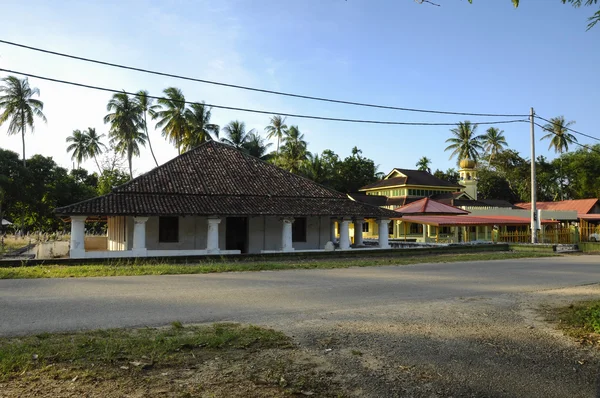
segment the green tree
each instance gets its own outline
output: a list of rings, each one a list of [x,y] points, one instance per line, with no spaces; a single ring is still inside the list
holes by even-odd
[[[302,174],[311,180],[321,184],[328,184],[330,176],[329,171],[326,164],[321,156],[316,153],[307,152],[307,159],[303,166]]]
[[[550,132],[539,140],[549,139],[550,143],[548,149],[554,148],[555,152],[558,153],[568,152],[569,144],[577,142],[576,137],[572,134],[569,133],[569,127],[575,123],[575,121],[566,122],[564,116],[558,116],[550,119],[550,123],[548,123],[543,127],[545,131]]]
[[[246,133],[245,124],[246,123],[235,120],[226,125],[222,130],[226,137],[221,138],[221,142],[225,143],[234,147],[241,150],[246,150],[245,146],[249,138],[249,134],[251,134],[255,132],[254,128]]]
[[[259,135],[255,131],[248,133],[246,142],[243,145],[248,154],[255,157],[266,161],[270,160],[272,154],[268,152],[269,147],[272,146],[272,143],[266,143],[264,138]]]
[[[279,154],[280,141],[282,141],[285,135],[285,131],[286,131],[288,127],[285,123],[286,118],[282,118],[282,116],[277,115],[270,118],[270,124],[264,129],[268,133],[266,139],[277,138],[277,147],[276,152],[278,156]]]
[[[151,154],[157,167],[158,163],[154,154],[148,130],[147,117],[148,113],[153,119],[156,117],[156,109],[160,107],[155,104],[153,99],[149,97],[148,91],[144,90],[140,90],[136,95],[140,111],[142,112],[142,117],[144,130]]]
[[[146,139],[143,131],[143,121],[141,117],[142,113],[138,101],[131,98],[124,92],[122,93],[115,93],[107,105],[107,111],[112,113],[107,114],[104,118],[104,123],[110,124],[109,136],[111,143],[119,154],[127,156],[130,177],[133,178],[132,160],[133,156],[139,156],[140,152],[139,146],[145,146]]]
[[[479,170],[477,190],[479,199],[494,199],[505,200],[513,203],[519,200],[511,188],[509,183],[505,177],[489,169],[484,168]]]
[[[297,126],[292,126],[287,129],[283,142],[283,146],[281,147],[280,158],[281,166],[293,173],[299,174],[307,158],[307,147],[308,143],[304,140],[304,134],[301,133]]]
[[[71,144],[67,148],[67,152],[72,152],[72,156],[71,159],[77,162],[77,168],[80,168],[80,164],[87,158],[87,149],[88,139],[87,135],[79,130],[74,130],[71,136],[66,137],[66,142]]]
[[[451,144],[445,148],[445,151],[453,150],[449,158],[451,159],[456,156],[458,161],[464,159],[479,160],[479,152],[483,150],[479,137],[475,135],[477,129],[477,125],[473,124],[469,121],[459,122],[456,128],[450,130],[454,136],[446,140],[446,142]]]
[[[4,84],[0,86],[0,125],[10,120],[7,133],[10,135],[21,133],[22,137],[23,155],[23,166],[26,167],[25,143],[25,134],[28,126],[34,132],[34,117],[37,117],[46,122],[46,118],[43,113],[43,102],[32,97],[36,95],[39,96],[39,88],[30,88],[28,78],[20,79],[14,76],[9,76],[1,80]]]
[[[162,135],[175,145],[180,155],[181,153],[181,146],[183,138],[186,137],[188,130],[188,124],[185,116],[186,108],[185,97],[180,89],[173,87],[169,87],[163,91],[166,98],[160,98],[157,102],[160,106],[161,110],[156,112],[156,118],[159,120],[155,127],[162,129]]]
[[[508,145],[504,136],[504,131],[494,127],[491,127],[486,130],[486,134],[482,135],[480,139],[483,147],[485,151],[489,156],[489,162],[492,163],[494,156],[503,151]]]
[[[215,124],[210,124],[211,114],[211,108],[206,106],[203,102],[201,103],[193,103],[185,112],[185,116],[188,126],[187,133],[183,139],[182,145],[185,152],[215,138],[218,138],[219,134],[219,126]]]
[[[420,158],[418,162],[416,163],[416,167],[421,171],[426,171],[430,173],[431,173],[431,171],[430,166],[432,162],[431,159],[428,158],[424,156],[425,157]]]
[[[377,165],[375,165],[374,161],[363,156],[362,155],[362,151],[356,147],[353,147],[351,155],[345,158],[339,165],[340,172],[337,180],[335,189],[341,192],[349,193],[356,192],[362,187],[371,183],[377,181]]]
[[[106,145],[100,141],[106,135],[102,134],[98,135],[95,128],[89,127],[86,132],[87,138],[87,153],[88,157],[93,158],[97,166],[100,173],[101,173],[101,169],[99,164],[97,158],[100,155],[106,150]]]
[[[457,184],[459,180],[460,176],[458,172],[453,168],[449,168],[446,172],[444,172],[438,169],[432,174],[436,177],[442,180],[455,184]]]

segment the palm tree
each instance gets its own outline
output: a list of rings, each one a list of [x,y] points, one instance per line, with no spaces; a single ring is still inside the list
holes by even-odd
[[[97,160],[97,156],[103,153],[107,148],[105,144],[100,141],[106,135],[102,134],[98,135],[95,128],[88,128],[86,135],[87,137],[87,156],[93,158],[98,168],[100,174],[102,174],[102,170]]]
[[[162,128],[162,135],[168,139],[172,143],[174,143],[178,150],[178,154],[181,154],[181,144],[183,139],[187,133],[188,125],[185,116],[186,105],[184,95],[180,89],[173,87],[169,87],[163,91],[166,97],[158,99],[157,103],[161,106],[160,111],[156,112],[156,118],[160,119],[156,125],[157,128]]]
[[[287,126],[285,123],[286,118],[282,118],[282,116],[277,115],[270,118],[270,125],[265,128],[265,130],[268,134],[267,135],[267,139],[270,139],[276,136],[277,140],[277,154],[279,154],[279,150],[280,142],[284,137]]]
[[[203,101],[202,103],[193,103],[185,112],[185,116],[188,126],[187,133],[182,141],[183,150],[187,151],[207,141],[213,140],[212,133],[217,139],[219,135],[219,126],[215,124],[210,124],[211,112],[211,108],[206,106]]]
[[[569,127],[575,123],[575,121],[566,122],[564,116],[558,116],[560,117],[551,118],[549,123],[542,128],[549,133],[539,140],[548,139],[551,141],[548,149],[554,148],[555,152],[561,154],[568,151],[568,145],[577,142],[576,137],[572,134],[569,133]]]
[[[247,140],[243,145],[249,155],[253,156],[262,160],[268,161],[272,156],[272,154],[267,152],[272,143],[265,143],[265,139],[255,132],[253,131],[247,134]]]
[[[156,116],[156,110],[160,106],[153,104],[154,100],[149,97],[148,91],[144,90],[139,90],[136,96],[141,112],[143,112],[143,121],[144,129],[151,154],[155,163],[158,167],[158,163],[154,154],[149,135],[148,131],[147,118],[148,113],[154,119]]]
[[[81,164],[87,157],[87,151],[88,139],[87,135],[79,130],[74,130],[72,135],[66,138],[66,143],[71,143],[67,148],[67,152],[73,152],[71,159],[76,161],[79,169]]]
[[[464,122],[459,122],[456,128],[450,130],[454,136],[454,137],[447,139],[446,142],[452,144],[445,148],[445,151],[453,150],[449,158],[451,159],[456,156],[458,156],[458,160],[467,159],[478,160],[480,151],[484,151],[480,141],[480,137],[474,136],[477,129],[477,125],[473,124],[469,121]]]
[[[426,171],[430,173],[431,173],[431,171],[430,166],[432,162],[431,159],[428,158],[424,156],[416,163],[416,167],[421,171]]]
[[[249,135],[255,133],[255,130],[253,129],[246,133],[245,127],[245,123],[237,120],[230,123],[221,129],[226,134],[227,138],[221,138],[221,142],[225,143],[239,149],[245,150],[245,145],[249,139]]]
[[[489,162],[491,163],[494,156],[503,151],[505,147],[509,147],[503,134],[505,132],[494,127],[491,127],[486,130],[486,134],[479,137],[482,145],[486,153],[489,153]]]
[[[133,178],[132,165],[132,157],[140,155],[139,145],[145,146],[146,137],[143,131],[143,121],[141,117],[142,113],[138,101],[129,97],[125,92],[114,94],[107,106],[107,111],[112,113],[107,114],[104,118],[104,123],[110,123],[109,135],[111,144],[115,146],[115,151],[122,155],[126,154],[128,162],[130,177]]]
[[[38,117],[45,122],[47,121],[43,113],[43,101],[31,98],[35,95],[39,95],[39,88],[30,88],[27,77],[21,80],[14,76],[9,76],[1,80],[6,85],[0,85],[0,126],[10,119],[7,133],[10,135],[21,133],[22,137],[23,153],[23,166],[26,167],[25,144],[25,133],[28,126],[34,132],[34,117]]]
[[[307,152],[307,160],[304,162],[303,173],[306,177],[318,183],[323,184],[327,182],[328,178],[328,171],[325,163],[322,158],[317,153],[313,153]]]
[[[304,135],[299,131],[298,126],[291,126],[286,132],[283,142],[284,144],[281,149],[281,161],[283,166],[291,172],[295,173],[299,173],[303,166],[303,164],[307,159],[307,143],[304,139]]]

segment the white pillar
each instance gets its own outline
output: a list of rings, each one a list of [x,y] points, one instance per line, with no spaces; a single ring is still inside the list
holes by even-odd
[[[390,221],[389,219],[381,219],[378,221],[379,227],[379,234],[378,239],[379,247],[383,249],[387,249],[390,248],[389,241],[389,229],[388,225]]]
[[[459,243],[459,228],[458,226],[454,226],[454,242],[452,243]]]
[[[71,229],[70,252],[70,258],[85,258],[85,221],[88,216],[71,216]]]
[[[147,255],[146,242],[146,222],[148,221],[148,217],[133,217],[134,224],[133,235],[133,254],[138,257],[144,257]]]
[[[423,241],[426,242],[427,242],[428,230],[428,226],[424,224],[422,224],[423,228]]]
[[[206,248],[208,253],[211,254],[220,253],[219,242],[219,225],[222,219],[218,218],[212,217],[208,218],[207,241]]]
[[[330,226],[330,241],[333,243],[337,242],[336,241],[336,229],[335,231],[336,225],[336,221],[335,219],[331,219]]]
[[[281,249],[281,251],[285,252],[289,252],[294,251],[293,244],[292,225],[295,219],[291,218],[283,218],[282,221]]]
[[[350,247],[350,242],[349,229],[350,219],[348,218],[343,218],[340,224],[340,235],[339,248],[343,250],[345,249],[349,249]]]
[[[363,244],[363,229],[364,219],[358,219],[354,220],[354,245],[357,246],[362,246]]]

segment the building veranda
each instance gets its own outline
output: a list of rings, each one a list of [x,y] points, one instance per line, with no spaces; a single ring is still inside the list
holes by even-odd
[[[339,250],[351,249],[350,223],[354,223],[354,247],[362,247],[362,223],[366,220],[373,220],[379,224],[381,230],[386,230],[391,218],[401,216],[396,212],[351,200],[345,195],[253,157],[230,146],[210,141],[116,188],[109,194],[57,209],[55,213],[71,220],[70,258],[151,257],[280,252],[324,250],[328,242],[336,242],[336,229],[339,233]],[[107,220],[107,236],[92,246],[85,236],[85,221]],[[378,240],[379,248],[389,248],[388,234],[381,234]]]

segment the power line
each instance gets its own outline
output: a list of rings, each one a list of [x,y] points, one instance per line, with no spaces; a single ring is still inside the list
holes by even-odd
[[[567,130],[585,137],[595,140],[600,141],[600,138],[583,133],[567,127],[563,127]],[[545,121],[548,123],[554,124],[553,123],[553,122],[540,116],[536,115],[534,116],[537,117],[537,118]],[[548,131],[545,127],[541,127],[545,130]]]
[[[390,121],[370,120],[337,118],[276,112],[235,107],[204,103],[204,105],[213,108],[254,113],[270,115],[278,115],[290,117],[330,121],[369,124],[396,125],[421,126],[456,126],[457,123],[410,122]],[[0,68],[0,71],[11,73],[53,82],[91,89],[114,93],[124,93],[128,95],[137,96],[135,93],[109,88],[73,82],[52,78],[11,70]],[[527,120],[519,119],[515,120],[484,122],[473,122],[473,124],[491,125],[527,122]],[[149,95],[146,97],[158,100],[168,98]],[[188,104],[194,104],[199,102],[187,101],[173,101]]]
[[[600,154],[600,150],[597,149],[593,147],[583,144],[580,143],[576,141],[572,141],[571,144],[574,144],[589,150],[597,153]],[[545,127],[538,123],[534,122],[535,125],[541,128],[545,131],[549,131],[549,130],[545,129]],[[558,136],[558,134],[552,131],[550,131],[553,135],[554,134]]]
[[[528,115],[518,114],[502,114],[480,113],[458,112],[431,110],[412,108],[407,108],[358,102],[303,95],[264,89],[232,84],[196,78],[141,68],[112,63],[73,55],[44,49],[4,40],[0,40],[1,43],[35,51],[62,57],[128,70],[185,80],[226,87],[270,94],[311,100],[365,107],[412,112],[467,116],[496,117],[528,117]]]

